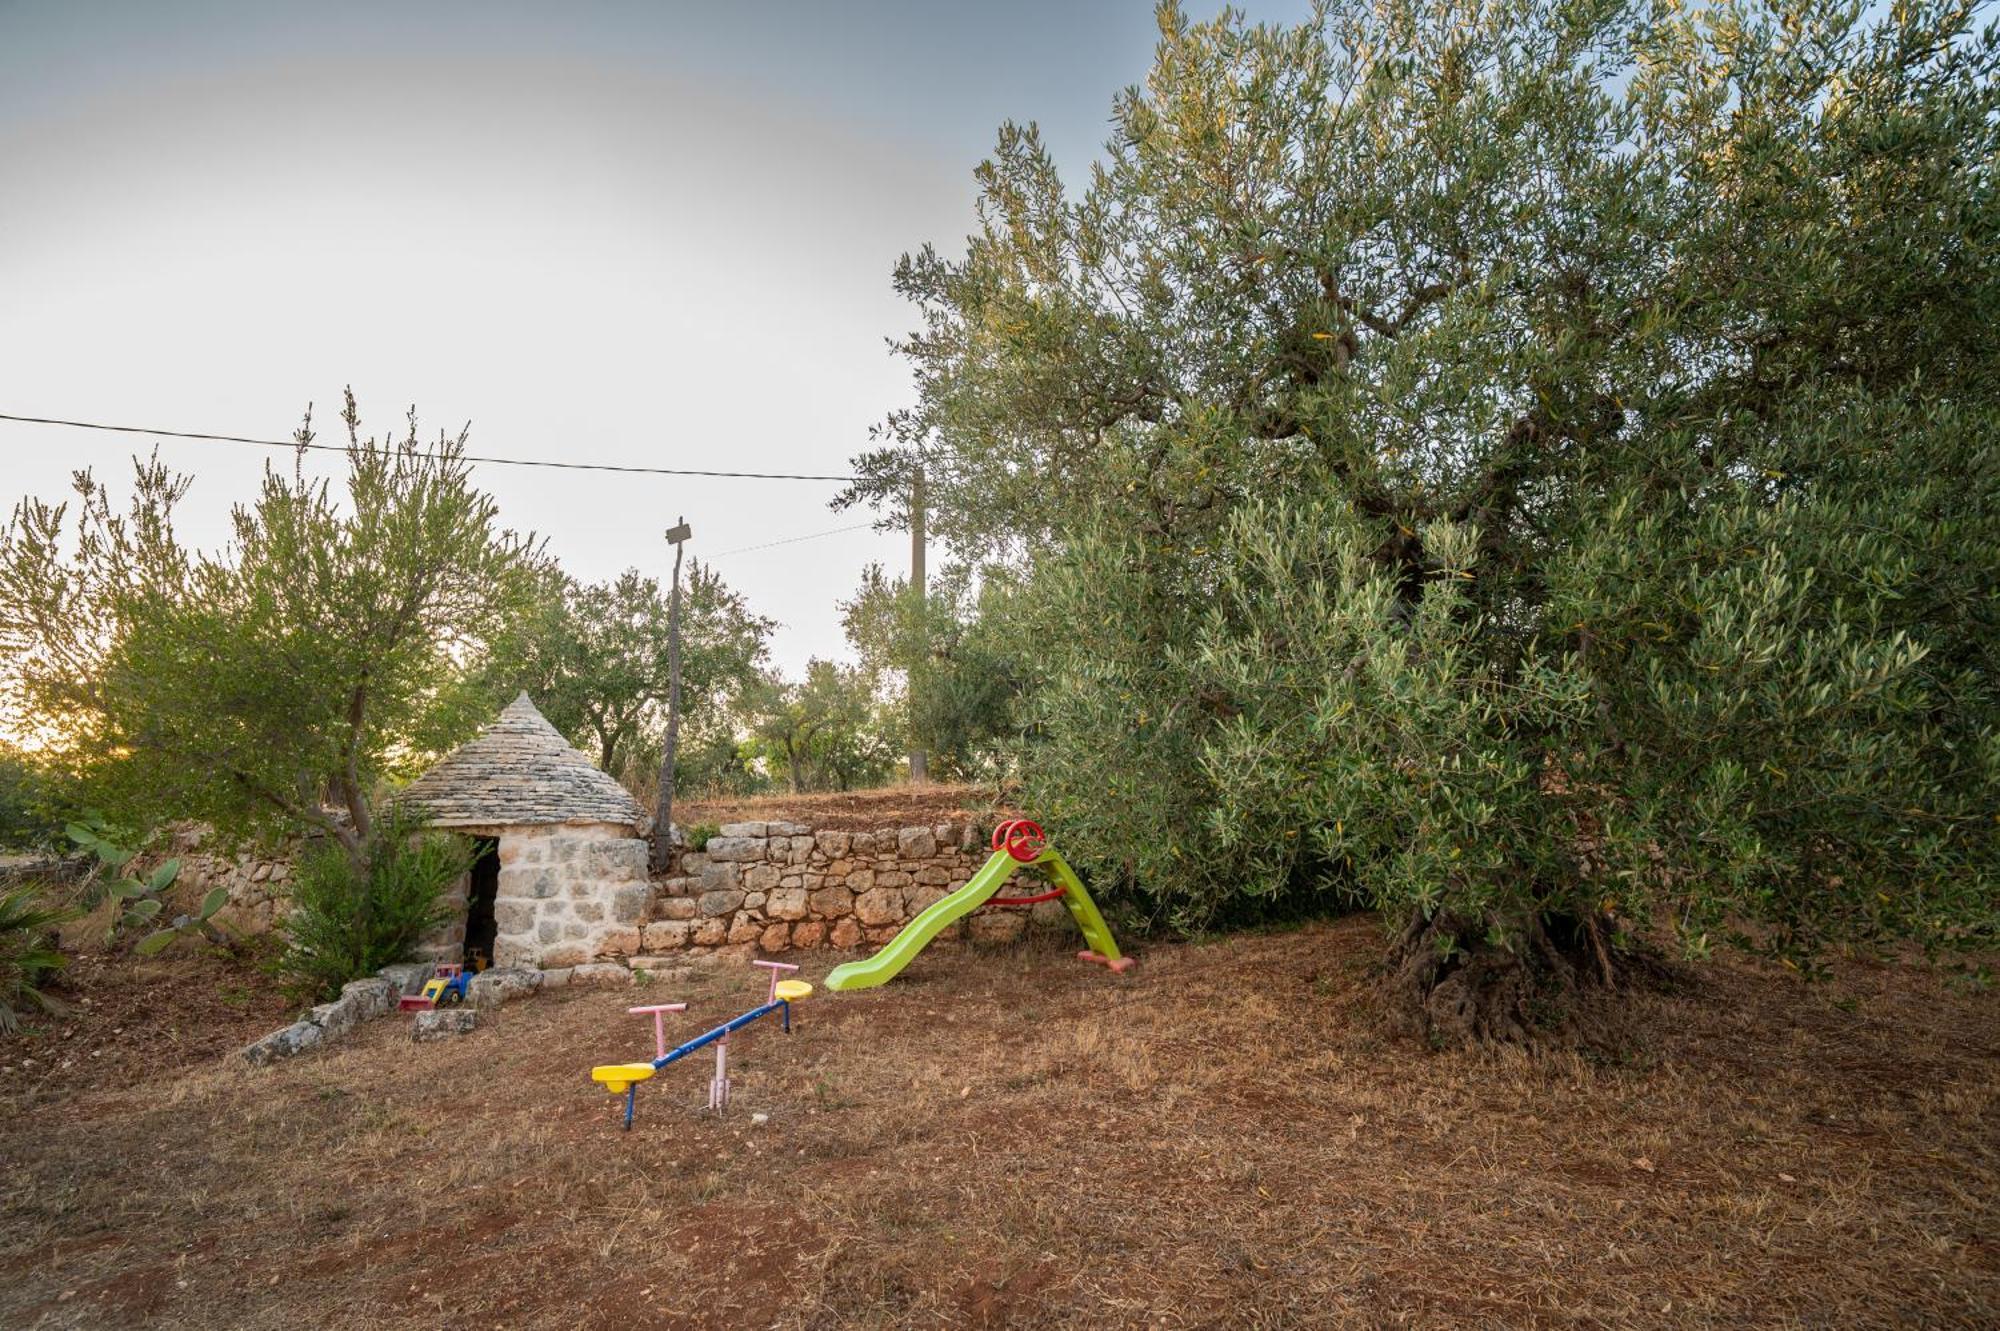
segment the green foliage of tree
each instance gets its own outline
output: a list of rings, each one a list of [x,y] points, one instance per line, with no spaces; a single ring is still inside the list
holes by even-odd
[[[345,402],[348,471],[344,506],[326,484],[268,467],[257,499],[234,510],[234,541],[225,552],[199,553],[177,539],[172,516],[189,483],[155,461],[137,463],[135,490],[123,514],[88,471],[76,475],[77,509],[25,499],[0,537],[0,685],[9,708],[42,724],[53,738],[47,756],[85,803],[121,824],[147,828],[170,819],[199,819],[228,835],[313,828],[358,857],[371,838],[375,783],[426,760],[418,741],[462,739],[475,716],[462,700],[474,661],[527,602],[541,559],[536,543],[500,529],[494,502],[473,485],[462,436],[421,443],[413,413],[405,436],[389,442],[364,438],[351,392]],[[457,715],[459,734],[437,735],[438,716]],[[297,438],[312,440],[310,414]]]
[[[0,741],[0,849],[26,849],[49,845],[60,835],[61,811],[57,793],[37,765],[24,754]]]
[[[1014,584],[1008,570],[998,567],[977,578],[968,564],[947,567],[917,599],[905,578],[890,578],[879,565],[868,565],[853,599],[842,604],[845,633],[884,700],[885,726],[901,732],[890,743],[927,749],[934,775],[946,780],[996,779],[1004,773],[1009,743],[1017,730],[1013,710],[1025,673],[1019,654],[1027,648],[1014,637],[1006,602]]]
[[[656,782],[669,686],[669,597],[656,580],[631,569],[611,583],[583,584],[557,571],[549,574],[537,603],[494,652],[487,694],[501,702],[526,688],[547,720],[630,786],[649,793]],[[745,700],[759,688],[774,621],[751,613],[743,596],[732,590],[713,569],[691,559],[682,587],[682,726],[676,778],[686,775],[689,790],[706,789],[717,777],[707,768],[717,747],[733,758]]]
[[[980,173],[980,228],[959,260],[924,249],[896,271],[924,326],[902,345],[919,387],[845,501],[892,503],[920,448],[939,531],[963,558],[1010,560],[1028,578],[1019,613],[1036,645],[1024,767],[1031,803],[1063,830],[1065,853],[1158,898],[1186,926],[1300,885],[1372,901],[1400,931],[1396,973],[1434,1036],[1525,1034],[1547,986],[1616,982],[1637,928],[1664,927],[1692,954],[1731,940],[1808,967],[1829,945],[1913,937],[1933,946],[1993,936],[2000,723],[2000,479],[1994,152],[2000,131],[2000,41],[1965,4],[1728,3],[1659,9],[1609,0],[1517,0],[1473,10],[1436,0],[1336,0],[1297,28],[1190,22],[1168,4],[1150,78],[1117,98],[1108,157],[1072,197],[1032,128],[1007,127]]]
[[[56,937],[57,926],[75,917],[75,911],[45,903],[32,885],[19,885],[0,892],[0,1034],[15,1034],[23,1016],[32,1011],[59,1015],[65,1007],[46,987],[67,962]]]
[[[850,789],[881,784],[889,778],[899,760],[895,726],[885,718],[871,674],[864,668],[815,659],[809,663],[803,680],[788,683],[776,677],[768,677],[754,714],[748,757],[793,793]]]
[[[287,949],[280,962],[281,970],[298,991],[315,998],[332,998],[344,983],[373,975],[383,966],[410,959],[424,935],[447,919],[443,893],[470,869],[474,857],[471,842],[454,834],[421,831],[421,823],[403,808],[394,805],[376,822],[372,841],[360,863],[342,845],[323,841],[302,855],[292,881],[292,909],[287,921]]]

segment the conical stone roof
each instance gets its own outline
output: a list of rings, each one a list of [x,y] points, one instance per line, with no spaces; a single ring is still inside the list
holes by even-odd
[[[452,752],[403,791],[401,798],[421,808],[432,826],[459,826],[609,823],[638,828],[647,820],[643,809],[616,779],[599,769],[549,724],[524,691],[476,738]]]

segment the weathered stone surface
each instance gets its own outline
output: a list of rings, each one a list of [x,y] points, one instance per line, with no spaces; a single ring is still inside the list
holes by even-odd
[[[743,862],[760,861],[765,857],[766,843],[762,838],[718,836],[707,843],[706,854],[710,857],[711,867],[718,862]]]
[[[242,1056],[253,1065],[262,1066],[296,1055],[319,1045],[325,1038],[325,1031],[310,1020],[303,1020],[273,1032],[252,1043],[241,1051]]]
[[[820,946],[825,938],[827,926],[822,921],[804,921],[793,925],[791,932],[792,943],[795,947],[808,948]]]
[[[781,888],[771,894],[765,905],[766,913],[775,920],[790,921],[805,919],[809,909],[807,895],[802,888]]]
[[[809,862],[814,848],[814,839],[809,836],[796,835],[790,838],[790,850],[787,859],[791,865],[801,866]]]
[[[741,890],[731,890],[706,891],[699,900],[699,912],[701,916],[711,918],[727,915],[735,911],[742,905],[745,895]]]
[[[599,938],[597,951],[601,954],[627,956],[641,951],[641,930],[636,924],[607,929]]]
[[[829,936],[832,947],[844,949],[851,949],[859,945],[863,938],[862,929],[855,919],[850,916],[837,921],[833,926]]]
[[[702,891],[730,890],[740,887],[742,870],[738,864],[718,862],[709,864],[702,872],[699,882]]]
[[[546,991],[565,987],[569,984],[573,971],[568,967],[558,967],[532,972],[541,977],[541,988]]]
[[[783,873],[777,865],[768,863],[761,863],[749,867],[744,874],[744,887],[749,891],[766,892],[778,886]]]
[[[874,886],[876,875],[874,870],[864,868],[855,870],[846,875],[845,883],[849,889],[858,893],[867,891]]]
[[[397,994],[388,981],[379,977],[352,981],[343,986],[341,1002],[353,1005],[358,1020],[368,1020],[386,1013],[394,1006]]]
[[[654,906],[654,913],[662,919],[679,921],[692,920],[699,914],[698,900],[687,897],[674,897],[657,900]]]
[[[864,930],[865,938],[870,945],[877,946],[885,945],[893,939],[898,931],[897,927],[893,925],[871,927]]]
[[[532,901],[509,899],[496,901],[494,907],[495,931],[502,934],[518,934],[532,931],[535,921],[535,907]]]
[[[775,923],[765,927],[758,940],[759,949],[767,953],[778,953],[788,950],[790,943],[790,925],[783,923]]]
[[[335,1039],[345,1034],[359,1022],[358,1005],[343,999],[314,1006],[311,1010],[310,1020],[324,1031],[327,1039]]]
[[[643,944],[647,951],[664,951],[678,949],[687,946],[693,927],[688,921],[656,921],[643,927]]]
[[[543,969],[574,967],[589,960],[589,950],[580,943],[570,942],[559,942],[540,948],[539,964]]]
[[[849,853],[857,857],[872,855],[876,851],[876,834],[868,832],[856,832],[849,835]]]
[[[756,914],[764,906],[767,898],[767,893],[760,891],[746,893],[742,909]]]
[[[728,922],[720,916],[701,920],[691,938],[693,944],[706,947],[719,945],[726,940],[728,929]]]
[[[603,920],[605,915],[605,904],[597,900],[578,900],[571,907],[574,918],[588,922],[597,922]]]
[[[633,981],[632,972],[624,966],[613,962],[597,962],[577,966],[571,972],[570,987],[620,987],[630,985]]]
[[[940,886],[950,883],[952,876],[950,870],[940,865],[933,864],[919,869],[914,876],[918,883],[928,885]]]
[[[713,848],[717,839],[763,839],[767,834],[767,824],[763,822],[738,822],[723,824],[718,828],[718,837],[712,837],[709,842],[709,854],[714,854]]]
[[[913,880],[909,873],[898,870],[889,870],[876,873],[875,886],[882,888],[900,888],[908,886]]]
[[[478,1026],[478,1013],[469,1007],[424,1010],[417,1013],[412,1026],[412,1040],[420,1042],[439,1040],[470,1033]]]
[[[430,964],[421,962],[404,962],[387,965],[376,973],[390,984],[396,997],[420,992],[425,982],[432,974],[433,968]]]
[[[611,895],[609,904],[610,918],[621,923],[636,923],[644,919],[653,894],[649,883],[640,882],[617,888]]]
[[[900,892],[889,888],[872,888],[856,897],[855,914],[863,925],[876,926],[887,925],[899,921],[903,914],[903,904]]]
[[[473,977],[467,987],[467,1000],[472,1006],[483,1009],[498,1006],[501,1002],[529,995],[539,991],[545,982],[544,972],[521,967],[491,968]]]
[[[901,859],[928,859],[935,855],[937,846],[935,835],[929,827],[908,827],[900,830],[897,834],[896,852]]]
[[[774,837],[810,837],[814,831],[810,826],[793,822],[772,822],[767,824],[766,835]]]
[[[853,907],[853,894],[847,887],[835,885],[822,888],[811,893],[809,900],[812,912],[825,917],[838,917],[850,914]]]
[[[726,936],[729,943],[736,944],[757,942],[762,932],[762,927],[759,922],[744,915],[738,915],[731,924]]]

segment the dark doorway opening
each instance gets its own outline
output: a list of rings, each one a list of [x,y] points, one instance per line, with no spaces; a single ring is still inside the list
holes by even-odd
[[[467,905],[468,909],[463,960],[468,968],[477,969],[492,964],[496,927],[494,906],[497,891],[499,864],[498,841],[494,838],[476,838],[476,857],[471,869]]]

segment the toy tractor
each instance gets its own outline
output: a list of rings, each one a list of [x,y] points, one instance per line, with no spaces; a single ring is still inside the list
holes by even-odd
[[[472,975],[460,964],[440,963],[435,966],[433,975],[425,984],[420,994],[402,996],[398,1003],[399,1010],[418,1010],[458,1006],[464,1002]]]

